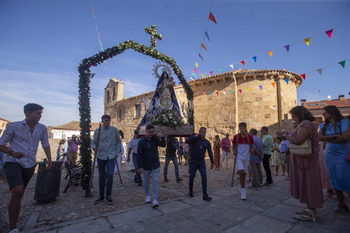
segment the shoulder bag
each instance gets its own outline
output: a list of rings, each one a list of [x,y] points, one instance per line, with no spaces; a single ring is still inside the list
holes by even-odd
[[[301,156],[308,156],[312,155],[312,145],[311,138],[307,138],[302,144],[298,145],[291,143],[289,143],[288,147],[290,152],[296,155]]]

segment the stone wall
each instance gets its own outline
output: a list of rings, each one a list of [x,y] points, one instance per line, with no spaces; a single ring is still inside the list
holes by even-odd
[[[285,128],[291,129],[292,125],[288,111],[297,104],[297,94],[296,89],[302,83],[302,78],[297,74],[283,70],[237,70],[199,79],[191,83],[191,87],[194,92],[194,112],[195,132],[197,132],[201,126],[207,127],[207,136],[210,141],[213,141],[214,136],[219,135],[221,139],[228,132],[231,136],[237,132],[239,122],[247,122],[248,129],[253,128],[259,129],[263,126],[269,127],[269,131],[273,136],[276,131]],[[126,142],[132,138],[134,130],[140,122],[145,112],[144,105],[144,101],[152,98],[153,92],[119,101],[111,105],[105,105],[105,113],[111,115],[112,119],[112,124],[118,127],[125,135]],[[186,113],[187,99],[185,94],[181,85],[176,85],[175,91],[182,113]],[[141,117],[136,117],[136,110],[135,106],[140,104],[142,105]],[[119,114],[121,109],[124,111],[122,120]],[[288,78],[288,84],[284,81]],[[275,86],[271,85],[275,82]]]

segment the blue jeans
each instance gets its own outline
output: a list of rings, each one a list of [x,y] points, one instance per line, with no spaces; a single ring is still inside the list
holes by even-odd
[[[137,163],[137,153],[133,153],[132,158],[133,158],[133,162],[135,169],[136,175],[135,173],[134,180],[134,181],[138,183],[142,182],[141,176],[138,170]]]
[[[150,181],[150,177],[152,174],[152,198],[153,200],[157,200],[158,194],[158,185],[159,181],[160,167],[157,168],[152,170],[143,170],[144,178],[144,185],[145,195],[148,196],[150,195],[150,191],[149,187]]]
[[[99,179],[99,192],[100,198],[104,198],[105,186],[105,176],[107,173],[107,178],[106,197],[112,196],[111,195],[113,180],[113,175],[115,164],[115,158],[107,160],[102,160],[97,158],[98,165]]]
[[[206,169],[206,165],[204,160],[192,160],[192,158],[189,162],[190,172],[189,185],[189,189],[190,193],[193,193],[193,184],[195,176],[197,169],[198,169],[201,175],[202,181],[202,186],[203,194],[207,194],[207,182]]]
[[[166,157],[165,162],[163,175],[165,180],[166,178],[167,180],[167,172],[170,161],[173,161],[173,163],[175,167],[175,175],[177,180],[179,177],[179,171],[177,157],[175,156],[173,157]]]

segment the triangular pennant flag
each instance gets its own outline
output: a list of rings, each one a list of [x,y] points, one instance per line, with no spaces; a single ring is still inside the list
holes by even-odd
[[[216,21],[215,18],[211,12],[210,11],[209,19],[212,20],[216,25],[217,23]]]
[[[198,75],[198,72],[195,68],[194,70]]]
[[[198,69],[198,63],[196,61],[196,66]]]
[[[344,68],[345,68],[345,61],[346,63],[345,59],[344,61],[339,62],[340,65]]]
[[[255,62],[256,62],[257,57],[255,56],[253,57],[252,57]]]
[[[217,96],[219,93],[220,92],[216,92]]]
[[[241,89],[239,89],[240,94],[241,93]]]
[[[210,74],[213,75],[213,73],[214,72],[210,71]]]
[[[285,45],[287,46],[284,46],[288,53],[289,51],[290,45]]]
[[[305,39],[304,40],[308,47],[310,42],[310,37]]]
[[[210,40],[207,30],[205,31],[205,35],[207,38],[209,42]]]
[[[204,74],[201,74],[202,77],[205,78]]]
[[[301,78],[302,76],[305,81],[306,74],[301,74]]]
[[[244,67],[245,65],[245,63],[243,59],[241,62],[243,65]]]
[[[196,74],[192,73],[193,76],[197,77]]]
[[[200,95],[199,91],[198,94],[199,95]]]
[[[225,95],[225,91],[223,91],[224,96]]]
[[[333,29],[326,31],[326,35],[327,34],[329,38],[331,38],[333,30]]]
[[[251,88],[248,88],[248,91],[251,92]]]
[[[322,68],[318,69],[317,68],[317,72],[321,75],[322,75]]]
[[[261,85],[259,87],[262,91],[262,85]]]
[[[204,95],[207,95],[205,94],[207,93],[203,92]]]
[[[230,66],[233,70],[234,68],[233,64],[232,63]]]
[[[285,79],[285,81],[288,85],[289,83],[289,79]]]
[[[200,53],[199,56],[204,62],[204,60],[201,55]]]
[[[203,47],[207,52],[207,49],[203,43],[201,45],[202,49]]]
[[[269,51],[268,53],[272,58],[273,52],[273,51]]]
[[[231,90],[230,91],[233,95],[233,90]]]
[[[276,83],[274,81],[273,83],[271,83],[274,88]]]
[[[220,72],[223,72],[222,68],[219,68]]]
[[[210,95],[213,93],[209,92]]]

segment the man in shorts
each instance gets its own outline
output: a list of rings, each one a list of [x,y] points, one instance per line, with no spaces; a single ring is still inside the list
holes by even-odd
[[[20,231],[16,228],[21,206],[21,202],[25,189],[34,173],[36,165],[36,154],[39,142],[40,140],[48,161],[47,167],[51,168],[52,165],[50,147],[48,137],[47,129],[45,125],[39,123],[40,118],[41,119],[43,107],[37,104],[31,103],[24,106],[25,120],[11,123],[8,126],[0,139],[0,151],[4,152],[6,155],[4,159],[4,169],[11,194],[11,198],[8,206],[8,210],[11,233]],[[9,149],[6,147],[6,143],[10,143]]]
[[[241,122],[239,125],[239,129],[240,133],[234,136],[232,143],[233,145],[234,154],[236,157],[236,164],[240,179],[240,186],[241,198],[242,200],[246,200],[245,179],[245,177],[248,171],[248,169],[250,154],[254,153],[253,147],[254,141],[253,137],[247,133],[247,126],[245,122]]]

